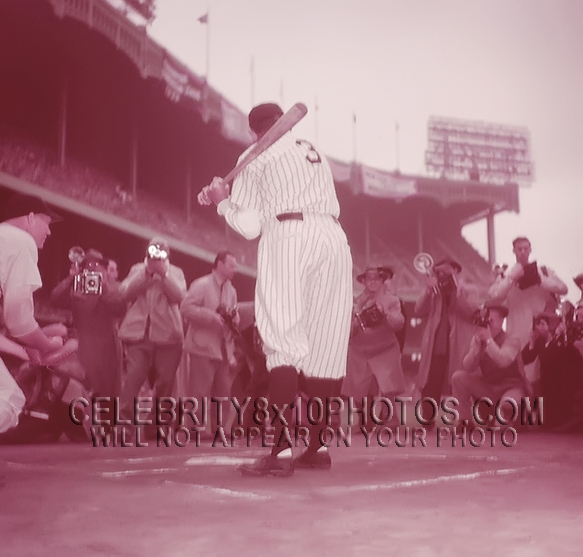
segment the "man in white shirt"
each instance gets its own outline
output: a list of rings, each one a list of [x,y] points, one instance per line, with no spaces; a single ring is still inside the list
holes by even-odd
[[[50,234],[50,225],[62,219],[49,208],[47,204],[39,198],[16,193],[6,204],[2,212],[0,227],[0,304],[3,323],[5,332],[20,345],[29,350],[45,355],[55,352],[62,347],[63,341],[62,337],[49,337],[40,328],[34,316],[33,292],[43,286],[38,267],[38,250],[43,247],[46,239]],[[17,425],[19,415],[25,403],[25,396],[0,358],[0,433]],[[23,352],[22,357],[28,358]]]
[[[530,241],[525,237],[518,237],[513,242],[513,249],[516,259],[516,264],[504,275],[500,275],[489,290],[489,302],[496,304],[503,304],[508,308],[507,331],[509,335],[518,339],[521,347],[529,342],[534,317],[542,313],[553,313],[557,307],[557,297],[567,295],[568,287],[549,267],[539,265],[535,262],[530,262],[531,248]],[[533,364],[525,367],[526,376],[531,384],[535,383],[540,378],[540,370]]]

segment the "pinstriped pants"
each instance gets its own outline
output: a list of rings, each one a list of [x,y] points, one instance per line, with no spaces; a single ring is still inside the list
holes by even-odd
[[[257,326],[264,343],[268,369],[284,365],[294,366],[308,377],[335,379],[345,376],[352,307],[352,258],[344,231],[333,217],[323,214],[304,214],[304,220],[270,221],[264,225],[258,249],[258,273],[255,297]]]

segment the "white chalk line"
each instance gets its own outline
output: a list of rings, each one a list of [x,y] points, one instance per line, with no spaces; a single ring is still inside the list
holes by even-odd
[[[533,466],[516,468],[492,470],[447,476],[439,476],[435,478],[412,480],[408,480],[379,484],[371,484],[347,486],[336,486],[332,488],[324,488],[322,491],[336,494],[346,492],[389,490],[405,488],[411,488],[457,481],[465,481],[483,478],[488,476],[507,475],[518,473],[524,471],[533,469]]]
[[[196,456],[188,459],[183,463],[187,466],[204,466],[208,465],[229,466],[236,466],[244,464],[249,464],[254,462],[257,458],[253,458],[222,456]]]
[[[160,474],[180,471],[176,468],[156,468],[154,469],[141,469],[125,470],[109,472],[101,472],[99,475],[103,477],[112,478],[118,478],[132,476],[154,474]]]
[[[407,460],[453,460],[458,461],[463,460],[484,461],[491,462],[500,460],[498,456],[492,455],[469,454],[462,456],[457,452],[454,456],[446,454],[423,453],[422,452],[410,453],[395,453],[390,454],[390,460],[400,459]],[[377,465],[379,460],[386,460],[386,453],[375,453],[373,459],[367,465]],[[362,460],[367,459],[368,455],[361,455],[357,459]]]
[[[256,493],[251,491],[234,490],[226,488],[196,484],[186,484],[190,490],[193,490],[198,492],[209,493],[234,498],[250,500],[263,501],[273,499],[273,496],[269,495]],[[179,485],[183,488],[185,484],[172,481],[166,481],[162,483],[169,484]]]

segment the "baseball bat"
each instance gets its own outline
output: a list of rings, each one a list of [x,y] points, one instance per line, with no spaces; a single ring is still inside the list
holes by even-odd
[[[260,137],[248,152],[226,176],[222,180],[223,184],[228,183],[236,177],[239,173],[262,153],[296,125],[307,113],[307,107],[302,103],[296,103],[273,124],[262,137]],[[201,202],[201,198],[199,193],[199,203],[206,204]]]

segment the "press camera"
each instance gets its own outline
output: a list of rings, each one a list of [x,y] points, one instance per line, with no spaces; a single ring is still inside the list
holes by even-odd
[[[474,325],[483,328],[487,328],[489,325],[489,313],[487,307],[482,307],[477,310],[474,313],[472,321]]]
[[[231,330],[235,332],[239,332],[237,327],[235,323],[237,314],[237,307],[229,308],[222,304],[218,306],[216,312],[222,317],[226,324]]]
[[[524,269],[524,275],[516,282],[521,290],[524,290],[533,286],[537,286],[541,284],[541,277],[539,273],[539,269],[538,265],[536,261],[523,265]],[[546,278],[548,275],[548,270],[545,265],[540,267],[540,271]]]
[[[168,252],[165,247],[157,243],[153,243],[148,246],[148,257],[155,260],[166,260],[168,257]]]
[[[360,312],[356,314],[356,318],[362,330],[370,329],[375,328],[381,325],[385,320],[385,316],[381,310],[375,304],[368,307],[364,309]]]
[[[94,295],[101,295],[103,287],[103,274],[94,268],[96,265],[96,261],[87,261],[85,252],[80,246],[74,246],[69,250],[68,257],[71,262],[76,267],[76,271],[74,279],[73,288],[75,293]]]

